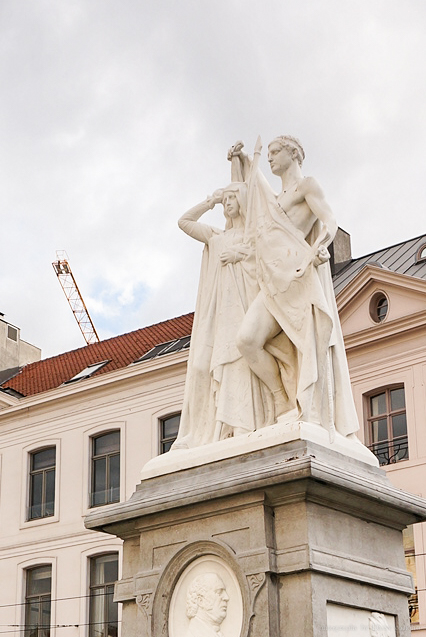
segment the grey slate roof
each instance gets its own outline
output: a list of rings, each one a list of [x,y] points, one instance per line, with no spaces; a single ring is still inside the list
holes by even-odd
[[[362,269],[365,265],[370,264],[385,268],[391,271],[419,278],[426,280],[426,259],[416,264],[416,256],[420,248],[426,246],[426,234],[414,238],[351,260],[348,264],[333,277],[335,294],[339,294]]]

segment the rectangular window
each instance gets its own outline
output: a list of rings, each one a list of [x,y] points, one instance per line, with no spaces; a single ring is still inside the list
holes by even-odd
[[[368,396],[368,415],[367,420],[369,447],[379,460],[380,465],[387,465],[408,459],[408,442],[404,387],[386,388],[379,393]]]
[[[51,597],[51,565],[44,565],[36,567],[27,570],[26,575],[25,621],[25,637],[50,637]]]
[[[182,414],[178,413],[167,417],[160,420],[160,455],[169,451],[178,434],[179,427],[181,415]]]
[[[12,340],[16,342],[18,341],[18,330],[14,327],[10,325],[8,325],[7,336],[10,340]]]
[[[118,577],[118,553],[99,555],[90,559],[90,603],[89,626],[89,637],[117,637],[118,631],[118,603],[113,603],[114,584]]]
[[[29,495],[28,518],[30,520],[53,516],[55,503],[55,480],[56,450],[55,446],[34,452],[30,454],[30,474]]]
[[[92,466],[91,479],[91,507],[103,505],[120,501],[120,431],[112,431],[92,438],[92,457],[91,462]]]

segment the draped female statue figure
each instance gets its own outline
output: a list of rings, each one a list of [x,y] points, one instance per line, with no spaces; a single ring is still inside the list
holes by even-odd
[[[179,227],[191,237],[205,244],[191,342],[184,400],[178,439],[172,449],[190,448],[250,431],[274,421],[274,410],[271,394],[251,369],[236,345],[236,336],[249,307],[258,294],[259,289],[256,281],[254,252],[244,240],[247,209],[247,185],[242,182],[232,182],[229,186],[216,191],[213,195],[191,209],[180,218]],[[221,202],[224,208],[225,229],[221,230],[198,221],[203,214]]]

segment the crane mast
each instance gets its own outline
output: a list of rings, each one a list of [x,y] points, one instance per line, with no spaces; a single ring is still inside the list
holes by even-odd
[[[87,344],[92,344],[100,340],[96,331],[74,277],[68,261],[68,257],[65,251],[56,251],[57,260],[52,263],[55,272],[83,336]]]

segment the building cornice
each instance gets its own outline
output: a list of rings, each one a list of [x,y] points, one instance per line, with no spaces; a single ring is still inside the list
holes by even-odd
[[[3,391],[0,391],[0,410],[1,410],[8,407],[13,406],[18,404],[20,399],[14,396],[12,396]]]
[[[355,333],[344,336],[344,342],[346,350],[348,350],[368,345],[373,343],[377,343],[386,339],[396,338],[400,339],[402,334],[409,332],[426,329],[426,310],[424,310],[387,322],[381,323]]]

